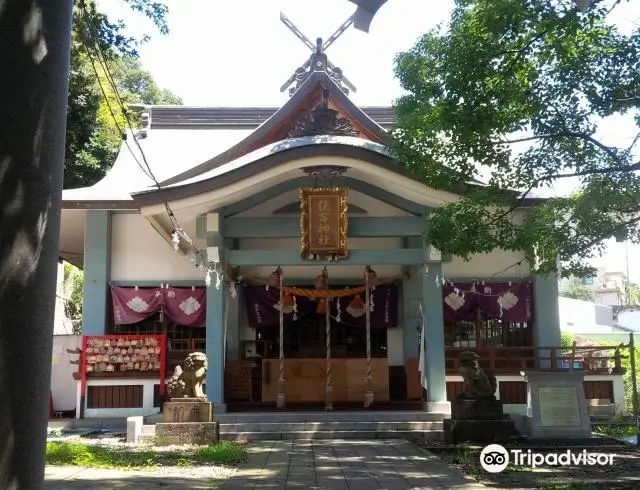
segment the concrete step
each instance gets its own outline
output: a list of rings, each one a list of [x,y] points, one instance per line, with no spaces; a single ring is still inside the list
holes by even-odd
[[[381,430],[360,431],[356,430],[320,430],[318,431],[265,432],[220,433],[220,439],[232,441],[237,440],[246,440],[250,441],[263,440],[291,440],[298,439],[307,440],[311,439],[316,440],[347,439],[399,439],[418,438],[434,441],[441,441],[445,438],[442,430],[413,431]]]
[[[323,422],[395,422],[417,422],[442,421],[447,415],[420,411],[381,411],[315,412],[286,412],[270,411],[272,412],[214,413],[214,419],[221,424],[277,423],[300,423]]]
[[[220,433],[265,432],[291,432],[314,431],[353,431],[357,432],[372,431],[382,431],[386,432],[399,431],[412,431],[443,430],[443,423],[440,421],[413,421],[407,422],[403,421],[383,422],[326,422],[287,422],[245,423],[220,423]]]
[[[48,425],[49,428],[58,429],[73,429],[104,428],[126,428],[126,417],[116,417],[112,418],[97,418],[75,419],[61,419],[49,420]]]

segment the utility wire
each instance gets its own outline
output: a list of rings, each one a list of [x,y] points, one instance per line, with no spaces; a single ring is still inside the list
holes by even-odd
[[[128,111],[120,94],[114,78],[108,66],[107,58],[102,51],[97,35],[90,21],[90,15],[86,8],[86,5],[82,1],[81,6],[83,14],[83,18],[88,36],[97,55],[98,61],[106,76],[108,82],[116,97],[116,100],[127,124],[133,133],[135,128],[129,116]],[[121,129],[117,118],[112,108],[95,65],[95,60],[91,53],[91,48],[84,43],[88,55],[95,75],[108,108],[117,128],[121,133],[126,146],[143,173],[150,178],[158,189],[161,189],[161,185],[153,173],[145,153],[137,138],[133,138],[142,158],[144,166],[140,161],[129,144],[127,138],[127,133]],[[187,242],[194,253],[197,254],[201,252],[195,247],[192,239],[186,233],[183,228],[179,223],[173,211],[165,200],[164,205],[170,222],[173,228],[173,234],[177,234]]]

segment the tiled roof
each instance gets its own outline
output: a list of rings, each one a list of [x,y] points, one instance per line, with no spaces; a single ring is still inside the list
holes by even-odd
[[[272,116],[280,109],[276,107],[198,107],[176,106],[153,106],[150,108],[151,114],[151,129],[255,129]],[[392,126],[395,120],[395,115],[393,107],[374,106],[361,108],[361,110],[381,127],[388,129]]]

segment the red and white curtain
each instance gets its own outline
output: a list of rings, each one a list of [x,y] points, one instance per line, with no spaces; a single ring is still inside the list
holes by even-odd
[[[114,322],[119,325],[125,325],[137,323],[146,319],[162,309],[169,319],[178,324],[191,327],[200,327],[206,324],[206,287],[187,287],[183,288],[175,287],[143,288],[133,287],[113,287],[111,290],[114,318]]]

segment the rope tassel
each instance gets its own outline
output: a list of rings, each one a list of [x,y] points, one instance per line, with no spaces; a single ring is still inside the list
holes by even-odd
[[[367,305],[365,309],[366,329],[366,344],[367,366],[365,381],[366,387],[364,403],[364,407],[368,408],[373,404],[374,398],[374,394],[372,388],[373,381],[372,377],[371,354],[371,305],[370,276],[369,272],[370,268],[367,266],[365,273],[365,304]]]
[[[284,298],[283,275],[281,269],[279,272],[279,285],[280,287],[279,292],[280,296],[279,321],[279,388],[277,398],[277,409],[284,409],[286,404],[284,389],[285,378],[284,375],[284,343],[283,339],[284,333]]]

